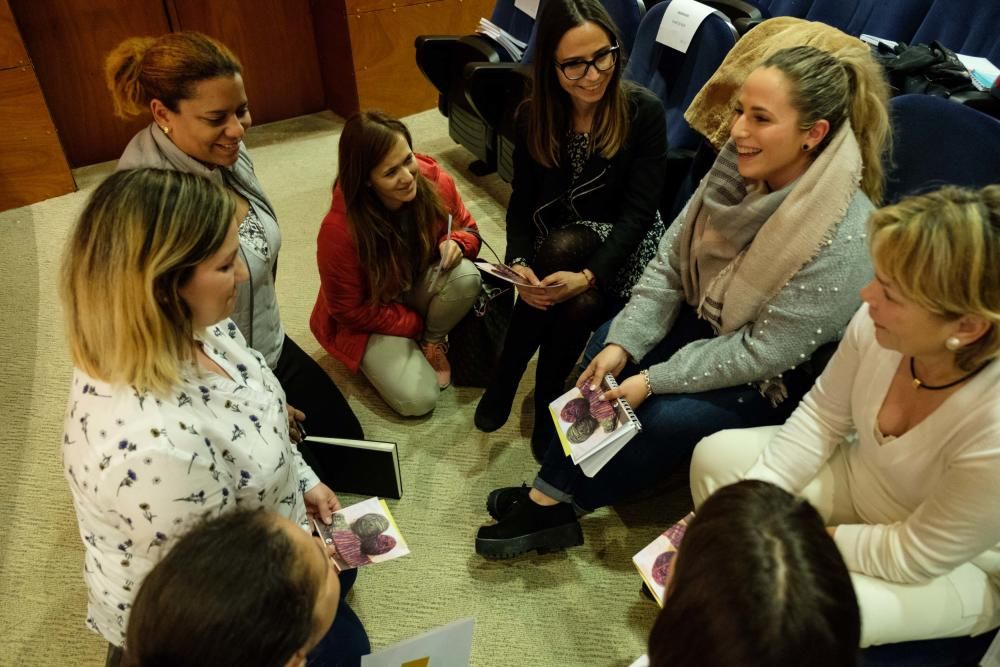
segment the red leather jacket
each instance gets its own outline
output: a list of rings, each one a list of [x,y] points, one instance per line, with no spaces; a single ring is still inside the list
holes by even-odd
[[[340,186],[334,188],[331,208],[323,220],[317,239],[317,257],[321,286],[310,320],[310,327],[315,337],[332,356],[344,363],[352,373],[358,371],[370,334],[375,333],[416,339],[423,332],[423,319],[419,314],[398,302],[381,304],[371,301],[367,291],[367,279],[349,228],[345,201]],[[452,217],[452,239],[461,246],[465,257],[475,258],[481,243],[475,234],[460,230],[467,228],[477,229],[476,223],[462,202],[452,178],[430,157],[418,154],[416,158],[422,175],[437,186],[439,194]],[[447,219],[437,221],[441,243],[447,236]]]

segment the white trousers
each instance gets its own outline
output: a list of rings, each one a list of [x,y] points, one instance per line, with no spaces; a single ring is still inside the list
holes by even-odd
[[[975,635],[1000,625],[1000,592],[984,572],[970,562],[945,575],[921,584],[900,584],[857,573],[851,573],[862,621],[861,646],[866,646],[915,640]],[[702,440],[696,448],[692,457],[690,475],[691,489],[696,509],[716,488],[742,480],[780,426],[721,431]],[[842,449],[838,450],[800,494],[818,510],[828,526],[862,522],[854,511]]]

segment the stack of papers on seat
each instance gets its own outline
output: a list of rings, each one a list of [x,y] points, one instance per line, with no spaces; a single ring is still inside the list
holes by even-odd
[[[481,18],[475,31],[488,37],[496,42],[509,53],[515,62],[520,62],[527,44],[517,39],[510,34],[487,19]]]

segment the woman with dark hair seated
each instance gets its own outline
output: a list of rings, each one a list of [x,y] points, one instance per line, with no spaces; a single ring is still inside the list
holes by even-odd
[[[480,272],[471,261],[478,255],[480,241],[476,223],[465,206],[451,176],[432,158],[414,152],[411,134],[402,122],[374,109],[354,114],[346,121],[338,143],[339,163],[330,209],[321,224],[317,240],[317,261],[321,284],[310,320],[311,331],[326,350],[354,373],[360,370],[390,407],[403,416],[422,416],[434,410],[442,390],[451,384],[451,368],[446,355],[448,334],[471,308],[481,289]]]
[[[532,92],[519,109],[511,196],[506,216],[508,262],[525,280],[543,288],[520,288],[498,367],[475,412],[475,424],[480,431],[496,431],[508,420],[519,383],[533,354],[538,353],[534,382],[534,424],[531,437],[531,451],[539,461],[554,432],[547,405],[560,394],[592,331],[622,308],[647,262],[653,257],[664,227],[657,210],[665,177],[667,148],[664,108],[652,93],[623,79],[626,55],[615,25],[599,0],[549,0],[539,12]]]
[[[706,665],[754,665],[758,667],[782,667],[801,663],[806,657],[814,667],[850,667],[857,664],[860,629],[860,615],[848,571],[820,516],[810,504],[767,482],[743,481],[720,489],[702,504],[688,526],[670,573],[663,607],[649,636],[649,661],[653,667],[690,667]]]
[[[338,611],[340,591],[339,576],[322,542],[281,515],[259,509],[232,511],[200,524],[179,538],[169,553],[147,575],[136,596],[127,625],[124,664],[130,667],[178,667],[202,665],[241,667],[247,665],[289,666],[338,664],[335,638],[329,630]],[[353,614],[345,605],[339,613]]]
[[[943,638],[964,638],[955,648],[1000,625],[1000,513],[996,508],[1000,483],[1000,315],[1000,185],[973,191],[950,187],[875,211],[868,224],[875,277],[860,293],[866,304],[857,312],[832,360],[793,414],[781,427],[724,431],[703,440],[694,452],[691,468],[692,492],[696,505],[720,486],[744,477],[767,480],[811,500],[820,511],[849,568],[863,618],[862,646]]]

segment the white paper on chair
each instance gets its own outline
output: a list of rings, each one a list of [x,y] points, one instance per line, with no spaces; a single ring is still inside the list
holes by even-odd
[[[533,19],[535,18],[539,7],[539,0],[515,0],[514,7],[529,15]]]
[[[373,654],[362,656],[361,667],[467,667],[471,656],[474,624],[475,618],[466,618],[446,625],[383,649]]]
[[[686,53],[698,28],[708,15],[717,12],[713,8],[695,0],[672,0],[664,13],[657,34],[656,41],[667,46]]]

